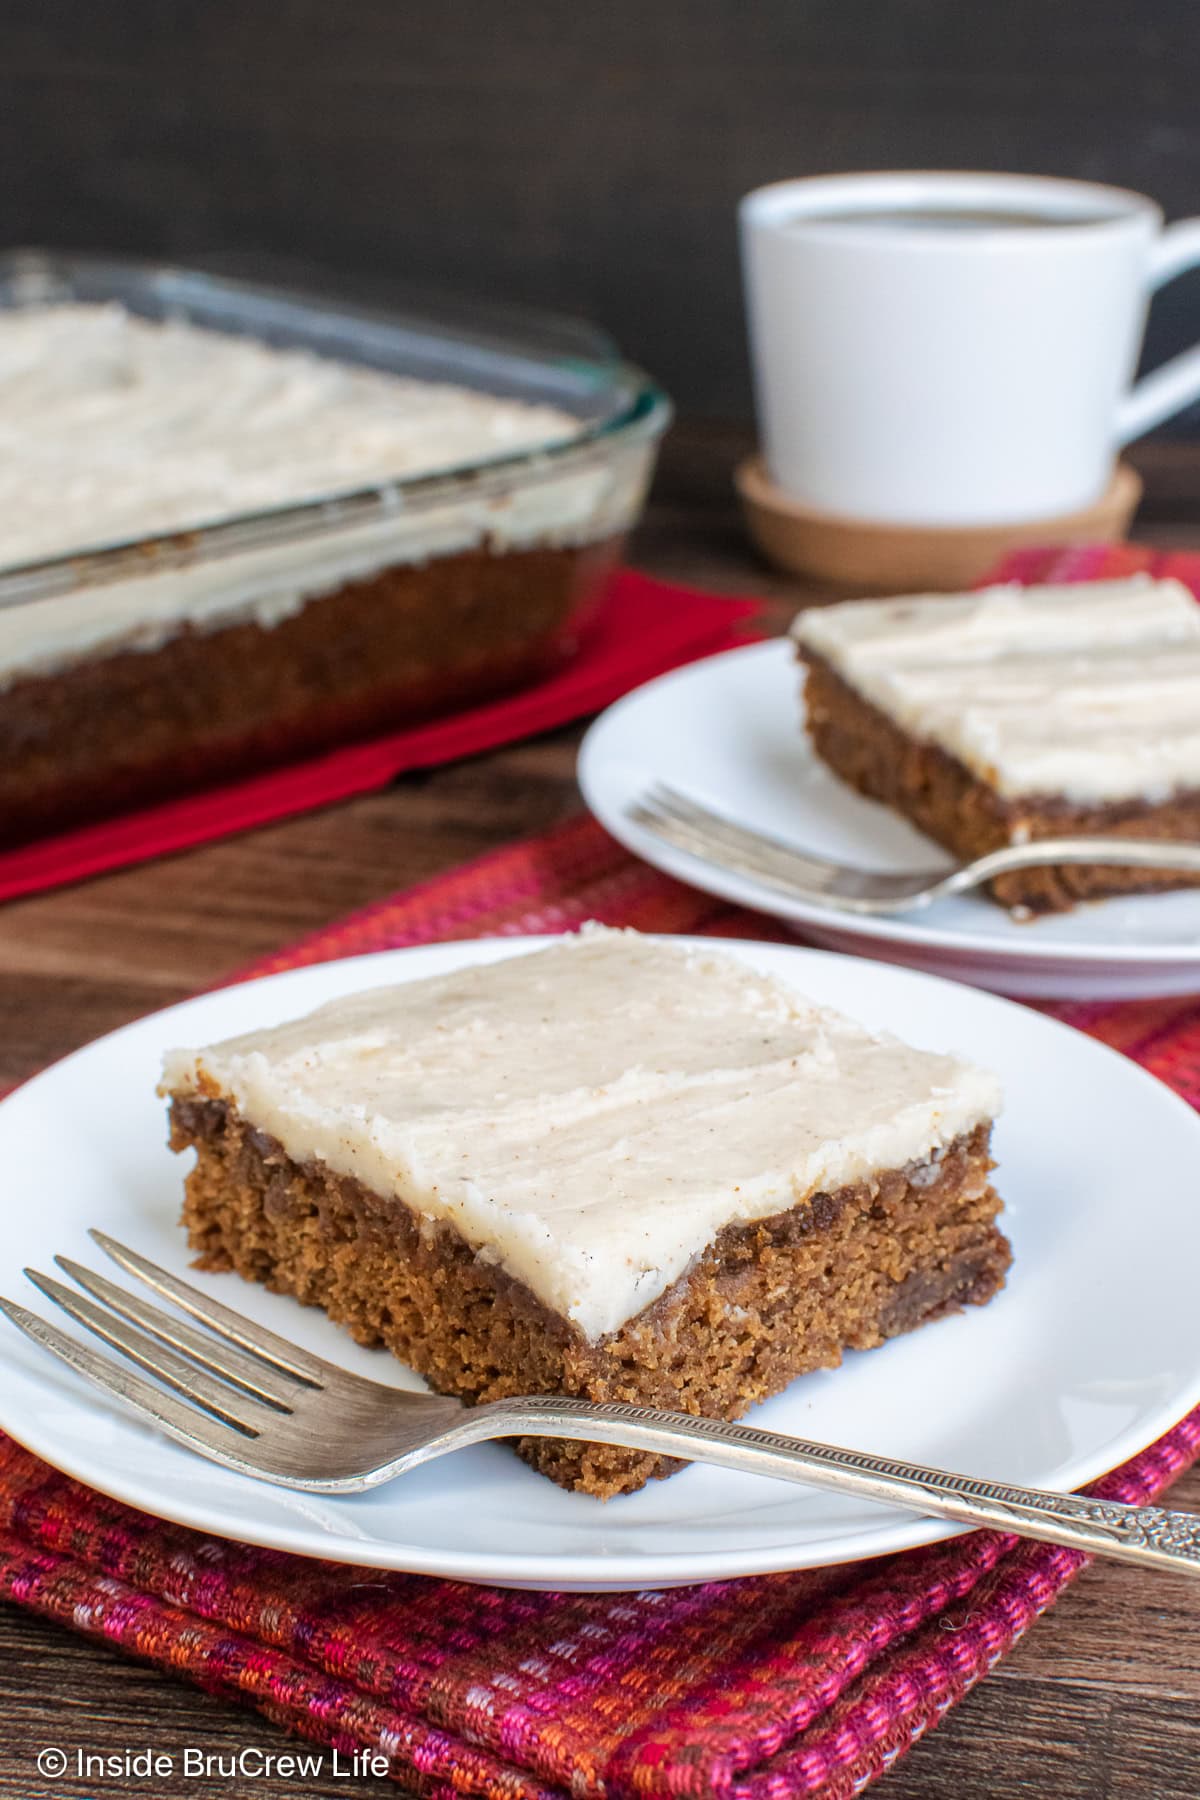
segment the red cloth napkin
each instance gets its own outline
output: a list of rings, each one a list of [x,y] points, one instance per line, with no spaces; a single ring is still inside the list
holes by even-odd
[[[430,722],[64,834],[0,854],[0,902],[193,846],[379,788],[405,771],[441,764],[545,731],[599,710],[640,684],[672,668],[729,647],[754,635],[749,621],[758,608],[755,600],[723,598],[667,584],[626,569],[617,575],[574,660],[532,687]]]
[[[586,1596],[513,1592],[412,1576],[365,1573],[228,1543],[154,1521],[66,1479],[0,1436],[0,1596],[245,1704],[348,1759],[361,1746],[383,1751],[395,1780],[441,1800],[471,1794],[498,1800],[848,1800],[884,1772],[997,1662],[1084,1566],[1079,1554],[984,1532],[868,1564],[648,1593]],[[591,918],[644,930],[787,939],[783,927],[678,884],[629,856],[583,816],[369,908],[246,972],[250,974],[400,945],[492,934],[560,932]],[[1200,1000],[1178,1000],[1049,1008],[1129,1056],[1200,1106]],[[1200,1409],[1096,1487],[1106,1497],[1139,1503],[1160,1493],[1200,1452]],[[42,1792],[30,1760],[30,1792]]]

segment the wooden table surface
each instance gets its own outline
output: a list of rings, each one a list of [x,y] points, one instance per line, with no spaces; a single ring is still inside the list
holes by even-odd
[[[580,807],[572,771],[579,730],[570,729],[451,767],[403,779],[382,794],[0,910],[0,1082],[20,1079],[55,1057],[353,909],[517,836],[541,830]],[[1194,1587],[1109,1564],[1089,1570],[1000,1667],[877,1787],[882,1800],[1195,1800],[1200,1791],[1200,1636]],[[285,1747],[274,1726],[14,1609],[0,1607],[0,1800],[152,1793],[159,1800],[244,1800],[236,1781],[42,1783],[33,1762],[42,1745],[111,1753],[144,1746],[178,1753],[191,1744],[216,1752]],[[729,471],[742,440],[732,431],[678,428],[631,560],[651,572],[718,589],[771,595],[780,609],[796,601],[798,585],[770,575],[748,554],[730,496]],[[1200,444],[1148,446],[1138,458],[1148,483],[1138,531],[1154,542],[1200,546]],[[392,1784],[331,1778],[304,1795],[383,1800]],[[298,1783],[263,1779],[248,1784],[259,1800],[295,1799]],[[1199,1469],[1175,1491],[1176,1502],[1200,1508]]]

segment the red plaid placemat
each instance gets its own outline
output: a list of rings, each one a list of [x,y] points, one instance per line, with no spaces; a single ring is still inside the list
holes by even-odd
[[[804,1795],[847,1797],[871,1782],[1001,1657],[1084,1564],[1079,1554],[984,1533],[865,1565],[633,1595],[579,1596],[510,1592],[400,1575],[356,1577],[345,1569],[236,1545],[156,1522],[78,1486],[0,1437],[0,1595],[251,1705],[301,1735],[344,1751],[381,1747],[396,1779],[433,1796],[484,1795],[499,1800],[620,1800],[663,1795],[765,1800]],[[768,922],[687,889],[630,858],[592,822],[581,818],[370,908],[247,974],[397,945],[489,934],[555,932],[594,918],[649,930],[783,938]],[[1116,1046],[1200,1105],[1200,1001],[1055,1007],[1056,1014]],[[1138,1502],[1156,1495],[1200,1453],[1200,1410],[1097,1487],[1108,1496]]]

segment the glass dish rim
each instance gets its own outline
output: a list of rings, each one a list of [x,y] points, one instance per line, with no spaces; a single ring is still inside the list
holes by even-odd
[[[579,431],[563,441],[421,474],[336,491],[312,499],[226,516],[181,530],[80,547],[57,555],[0,567],[0,608],[11,608],[117,580],[206,564],[220,557],[279,548],[356,525],[366,525],[403,512],[407,516],[459,498],[492,498],[521,485],[526,478],[540,480],[594,460],[597,454],[657,440],[674,416],[670,398],[642,368],[617,354],[595,365],[615,392],[629,395],[612,413],[593,422],[581,421]],[[223,276],[194,265],[32,246],[0,252],[0,279],[23,259],[150,272],[196,278],[225,291],[305,303],[347,317],[396,323],[385,307],[340,300],[295,286]],[[465,333],[450,330],[445,335],[465,341]],[[420,321],[436,331],[436,319]]]

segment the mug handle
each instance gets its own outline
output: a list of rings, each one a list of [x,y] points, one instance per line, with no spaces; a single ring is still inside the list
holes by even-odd
[[[1117,410],[1116,442],[1121,447],[1200,398],[1200,343],[1174,356],[1138,382],[1123,399]],[[1200,217],[1177,222],[1164,229],[1152,248],[1149,269],[1149,281],[1151,292],[1200,262]]]

